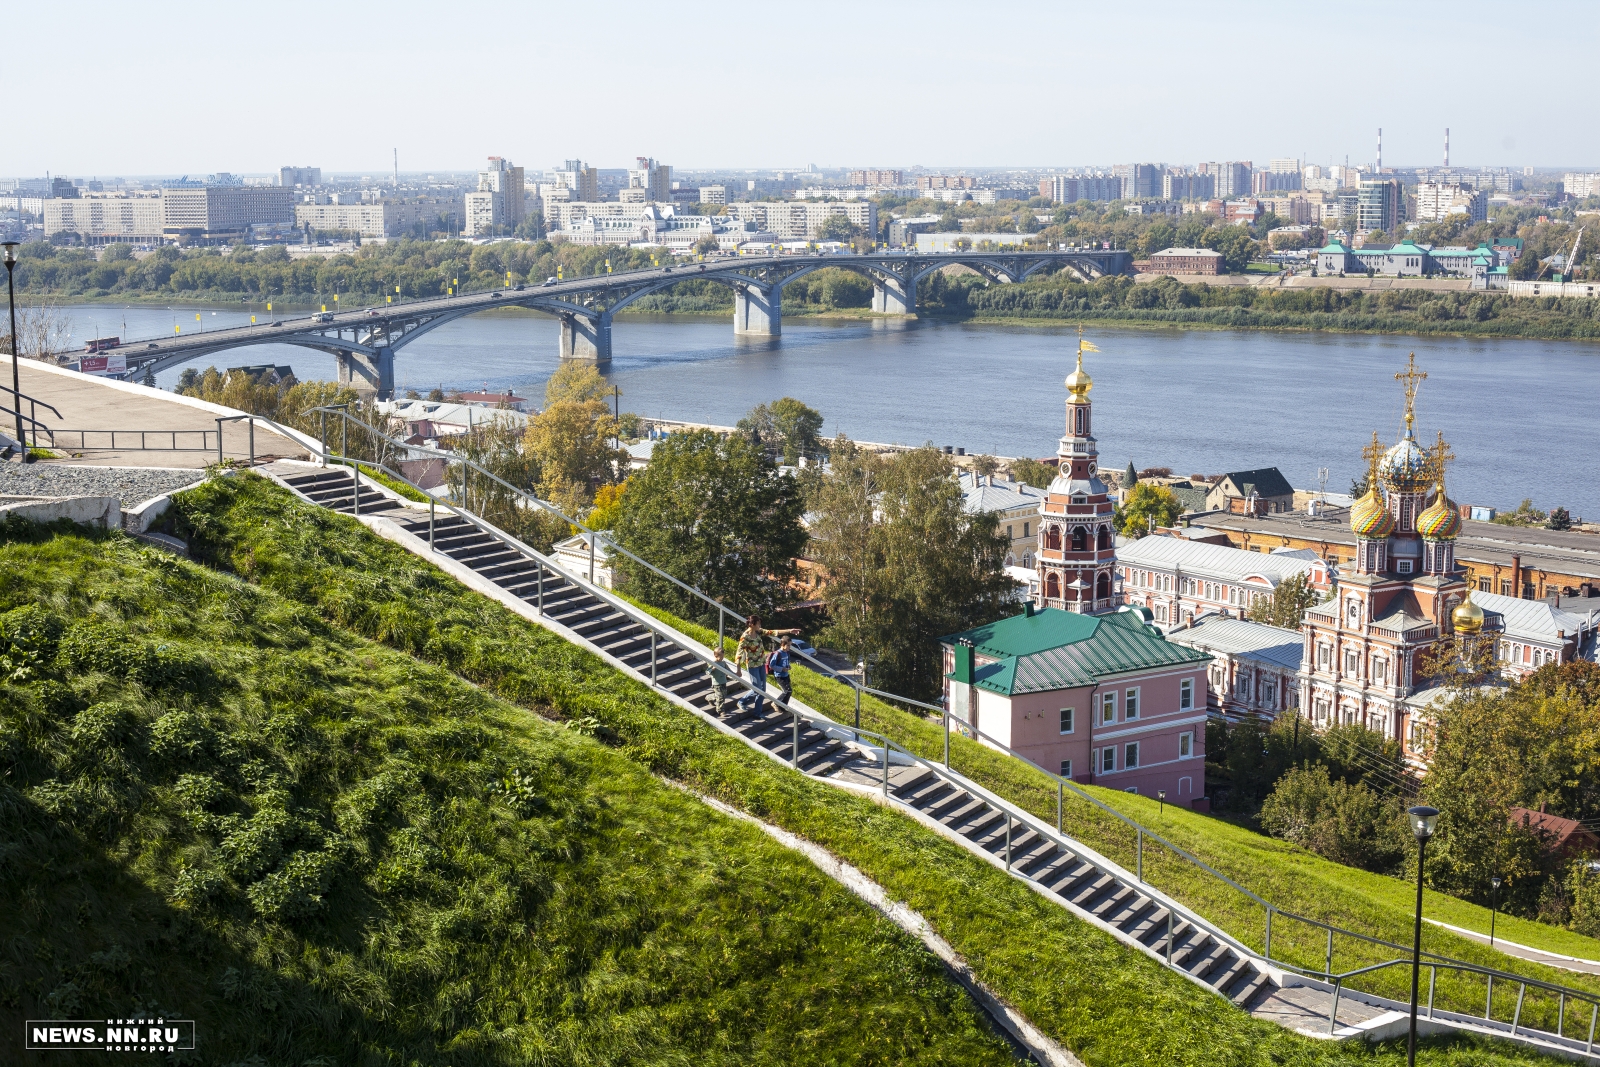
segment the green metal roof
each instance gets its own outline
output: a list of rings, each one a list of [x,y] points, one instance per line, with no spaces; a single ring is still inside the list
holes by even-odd
[[[975,669],[975,685],[1006,696],[1018,694],[1093,685],[1099,678],[1147,668],[1209,661],[1208,655],[1167,641],[1135,611],[1127,610],[1100,616],[1089,616],[1048,607],[1032,615],[1018,615],[940,639],[945,644],[971,643],[978,655],[996,660]]]
[[[1317,251],[1321,253],[1349,254],[1350,250],[1349,247],[1338,241],[1329,241],[1331,242]]]

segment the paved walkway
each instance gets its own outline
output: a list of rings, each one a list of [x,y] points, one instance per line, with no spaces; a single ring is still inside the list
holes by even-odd
[[[1497,936],[1492,944],[1494,948],[1508,955],[1533,962],[1537,962],[1555,968],[1580,973],[1600,975],[1600,961],[1590,960],[1562,955],[1511,942]],[[1490,943],[1490,936],[1424,917],[1428,923],[1448,930],[1458,935],[1485,945]]]
[[[56,452],[74,465],[134,467],[201,468],[217,461],[217,419],[224,411],[210,410],[166,392],[129,383],[113,382],[23,359],[20,366],[21,392],[60,410],[59,418],[39,406],[36,418],[56,432]],[[305,458],[305,447],[258,426],[255,431],[256,457]],[[249,432],[244,423],[225,423],[222,429],[224,458],[239,459],[249,456]],[[0,381],[6,388],[1,403],[10,408],[11,356],[0,353]],[[3,432],[14,433],[13,424],[8,419]],[[58,431],[103,431],[82,434]]]

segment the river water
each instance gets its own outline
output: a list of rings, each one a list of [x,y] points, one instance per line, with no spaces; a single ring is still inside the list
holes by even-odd
[[[1600,518],[1594,399],[1600,392],[1600,345],[1566,342],[1166,329],[1116,329],[1094,325],[1085,332],[1102,350],[1088,358],[1102,466],[1169,466],[1182,475],[1278,466],[1295,487],[1316,489],[1319,467],[1329,468],[1328,490],[1343,492],[1362,471],[1361,448],[1375,429],[1386,444],[1398,437],[1404,398],[1394,377],[1412,350],[1429,376],[1418,393],[1418,433],[1428,443],[1442,429],[1458,457],[1450,470],[1450,494],[1459,501],[1508,508],[1528,496],[1541,508],[1564,505],[1574,514]],[[1074,330],[943,323],[832,322],[787,318],[777,341],[736,339],[728,317],[620,316],[614,325],[611,379],[622,391],[622,408],[657,417],[731,425],[756,403],[794,395],[825,414],[825,432],[871,441],[946,445],[1005,455],[1050,456],[1063,429],[1064,375],[1072,368]],[[511,310],[474,315],[439,328],[396,354],[396,383],[402,388],[510,388],[537,401],[557,363],[555,322],[546,316]],[[248,322],[250,311],[91,305],[68,307],[75,347],[98,334],[140,339]],[[271,345],[199,360],[195,364],[289,363],[301,378],[335,376],[333,357],[291,346]],[[157,379],[170,389],[180,370],[172,367]]]

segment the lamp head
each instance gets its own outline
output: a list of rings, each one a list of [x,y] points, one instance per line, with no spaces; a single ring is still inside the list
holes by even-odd
[[[1498,890],[1503,883],[1502,877],[1498,875],[1495,875],[1490,878],[1492,888]]]
[[[1165,790],[1158,790],[1158,800],[1163,801],[1165,800],[1167,795]]]
[[[1410,826],[1419,844],[1427,841],[1434,834],[1439,814],[1437,809],[1426,806],[1416,806],[1408,809],[1408,813]]]
[[[16,258],[15,251],[18,246],[19,242],[11,241],[2,242],[4,250],[4,262],[9,267],[16,262]]]

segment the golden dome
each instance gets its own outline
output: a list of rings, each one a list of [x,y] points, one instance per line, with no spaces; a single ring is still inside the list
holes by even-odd
[[[1459,633],[1474,634],[1480,632],[1484,624],[1485,614],[1481,608],[1471,599],[1471,593],[1469,589],[1467,597],[1462,603],[1456,606],[1452,613],[1452,622],[1455,630]]]
[[[1097,346],[1083,339],[1080,326],[1079,333],[1076,369],[1065,378],[1065,385],[1075,400],[1084,402],[1093,385],[1092,378],[1083,370],[1083,355],[1085,351],[1098,352]]]
[[[1376,485],[1372,485],[1366,494],[1356,501],[1351,509],[1350,522],[1353,532],[1359,537],[1371,540],[1385,539],[1393,533],[1396,525],[1393,516],[1378,496]]]
[[[1442,478],[1438,486],[1438,491],[1432,504],[1419,515],[1417,521],[1417,531],[1423,538],[1434,541],[1453,540],[1459,533],[1462,527],[1462,521],[1456,508],[1446,495]]]

